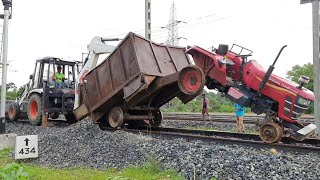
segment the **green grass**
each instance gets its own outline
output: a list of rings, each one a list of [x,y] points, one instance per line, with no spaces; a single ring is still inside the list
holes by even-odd
[[[134,166],[126,168],[120,171],[116,170],[117,169],[99,170],[86,168],[66,169],[55,169],[42,167],[26,163],[17,163],[11,158],[7,155],[13,150],[7,149],[0,151],[0,180],[5,179],[25,179],[40,180],[44,179],[49,180],[74,180],[84,179],[105,180],[133,180],[137,179],[142,180],[181,180],[184,178],[176,172],[172,170],[163,170],[156,160],[152,158],[145,164],[141,166]]]
[[[12,149],[3,149],[5,150],[1,150],[0,153],[0,168],[4,167],[7,163],[12,161],[11,158],[8,157],[8,155],[11,151],[12,153]]]

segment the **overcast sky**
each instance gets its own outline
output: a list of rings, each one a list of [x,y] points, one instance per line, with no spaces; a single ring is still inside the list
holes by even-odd
[[[188,23],[179,25],[179,36],[188,39],[179,41],[181,46],[196,45],[206,48],[213,46],[217,47],[219,43],[230,44],[236,43],[254,51],[252,58],[257,60],[266,70],[273,61],[281,47],[285,44],[289,46],[284,50],[277,63],[274,73],[284,77],[287,71],[297,64],[302,65],[312,61],[312,19],[311,4],[300,5],[300,0],[199,0],[195,1],[175,0],[177,19]],[[136,32],[144,36],[144,0],[119,0],[113,1],[93,0],[13,0],[13,17],[9,23],[9,50],[8,59],[10,63],[9,70],[14,72],[8,72],[8,82],[13,82],[20,86],[28,82],[29,75],[33,72],[35,59],[46,56],[55,56],[67,59],[81,60],[81,53],[86,52],[86,46],[94,36],[113,37],[124,37],[129,31]],[[172,0],[152,0],[151,4],[152,14],[152,40],[160,43],[165,42],[167,35],[166,29],[160,28],[168,24]]]

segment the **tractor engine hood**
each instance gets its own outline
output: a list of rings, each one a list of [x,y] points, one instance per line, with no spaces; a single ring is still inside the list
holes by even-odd
[[[267,86],[276,88],[275,87],[275,86],[285,91],[291,92],[300,96],[301,97],[311,101],[314,101],[315,97],[313,92],[303,87],[300,90],[298,87],[299,85],[293,82],[286,79],[273,74],[272,74],[269,79],[267,83]],[[248,74],[252,73],[257,80],[261,82],[266,73],[266,71],[262,68],[260,64],[259,64],[254,60],[253,60],[244,65],[244,73]],[[259,87],[252,84],[253,88],[257,90]]]

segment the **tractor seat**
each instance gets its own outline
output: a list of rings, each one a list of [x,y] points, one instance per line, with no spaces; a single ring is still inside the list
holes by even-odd
[[[224,58],[226,62],[226,65],[229,66],[234,66],[236,64],[234,62],[226,58]]]

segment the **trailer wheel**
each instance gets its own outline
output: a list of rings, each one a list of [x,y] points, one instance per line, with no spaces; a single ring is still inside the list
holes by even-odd
[[[203,90],[205,83],[205,78],[204,74],[200,68],[196,66],[192,65],[191,65],[182,69],[179,75],[178,84],[179,87],[182,92],[187,95],[191,95],[196,94]]]
[[[28,110],[27,112],[29,121],[31,124],[32,125],[41,125],[42,116],[41,111],[42,107],[41,98],[38,94],[32,94],[30,98],[28,104]]]
[[[20,114],[20,110],[19,105],[15,102],[11,103],[9,106],[9,110],[8,114],[9,120],[13,121],[17,121],[15,120],[19,119]]]
[[[116,128],[121,127],[124,121],[124,115],[123,110],[119,107],[113,107],[110,111],[108,115],[108,121],[109,123],[112,128]]]
[[[65,118],[66,118],[68,124],[73,124],[77,122],[77,120],[74,114],[72,113],[74,112],[70,112],[67,114],[65,114]]]
[[[151,122],[151,126],[155,127],[159,127],[161,125],[163,118],[162,112],[158,109],[159,110],[157,110],[152,113],[154,117],[154,119],[149,122]]]
[[[267,143],[276,143],[280,142],[283,136],[283,131],[281,127],[276,123],[272,122],[271,122],[263,124],[260,128],[259,135],[262,140]]]
[[[59,118],[60,114],[59,112],[53,112],[55,113],[50,113],[50,117],[51,119],[55,119]]]

